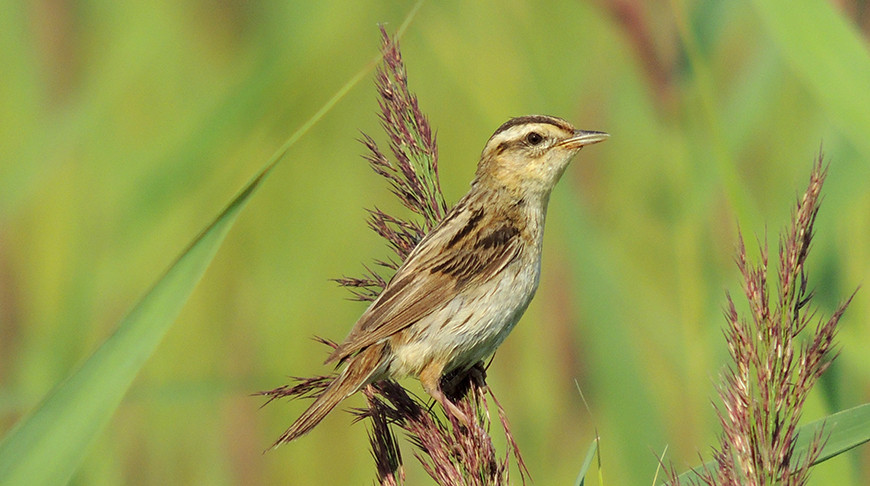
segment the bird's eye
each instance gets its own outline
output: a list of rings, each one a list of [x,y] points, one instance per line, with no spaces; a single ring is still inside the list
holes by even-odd
[[[537,145],[541,143],[544,139],[544,137],[540,134],[536,132],[530,132],[526,137],[526,141],[531,145]]]

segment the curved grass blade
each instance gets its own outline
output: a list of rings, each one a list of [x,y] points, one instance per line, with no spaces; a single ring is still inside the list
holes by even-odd
[[[819,456],[813,465],[818,464],[865,443],[870,441],[870,402],[856,407],[833,414],[823,419],[812,422],[804,426],[799,430],[796,442],[796,453],[804,452],[820,430],[825,443]]]
[[[216,253],[227,233],[251,195],[270,170],[271,165],[257,175],[208,227],[201,233],[122,321],[117,329],[76,372],[58,385],[32,414],[21,421],[0,444],[0,484],[65,484],[84,458],[90,446],[117,408],[131,383],[178,315]]]
[[[827,417],[810,423],[800,428],[797,436],[795,448],[795,458],[806,454],[809,446],[821,429],[822,439],[825,440],[821,453],[813,465],[816,465],[867,442],[870,441],[870,402],[856,407],[833,414]],[[711,461],[698,468],[683,473],[678,478],[681,484],[692,484],[691,481],[700,479],[696,471],[715,468],[715,463]]]
[[[286,141],[260,171],[191,244],[122,321],[116,330],[77,371],[58,385],[30,415],[21,420],[0,444],[0,485],[54,485],[68,482],[86,455],[90,447],[117,408],[133,380],[173,323],[210,263],[237,217],[259,185],[294,144],[365,76],[371,71],[379,60],[378,55],[352,78]],[[423,2],[418,2],[406,18],[398,32],[402,33]]]

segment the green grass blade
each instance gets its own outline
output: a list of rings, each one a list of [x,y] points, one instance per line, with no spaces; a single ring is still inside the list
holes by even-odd
[[[870,402],[856,407],[833,414],[827,417],[810,423],[800,428],[796,442],[794,457],[801,457],[806,455],[808,446],[821,428],[823,431],[823,440],[827,439],[820,455],[812,465],[816,465],[867,442],[870,441]],[[689,484],[689,481],[698,477],[695,471],[688,471],[678,476],[682,484]],[[699,470],[706,468],[712,468],[716,465],[711,461],[706,463]]]
[[[801,2],[799,7],[786,0],[753,0],[752,4],[763,24],[782,53],[789,66],[801,79],[818,100],[820,106],[827,110],[853,144],[866,155],[870,154],[870,139],[866,135],[870,127],[870,65],[870,57],[864,40],[845,17],[839,14],[831,3],[819,0]]]
[[[583,486],[585,483],[585,479],[592,462],[597,452],[598,446],[598,438],[596,438],[591,444],[581,468],[577,477],[575,481],[575,486]]]
[[[117,329],[76,372],[56,387],[36,410],[11,431],[0,445],[0,484],[63,484],[67,482],[88,452],[89,447],[115,411],[133,380],[145,362],[151,355],[181,310],[210,263],[239,213],[271,167],[268,167],[255,178],[197,238],[123,320]]]
[[[820,429],[822,429],[823,439],[827,439],[820,455],[813,464],[818,464],[860,445],[870,441],[870,403],[830,415],[826,418],[812,422],[802,427],[797,438],[796,449],[797,454],[805,453],[809,445]]]
[[[285,142],[259,172],[191,244],[122,321],[116,330],[79,369],[56,387],[30,415],[19,422],[0,444],[0,485],[54,485],[67,483],[82,462],[99,433],[109,420],[135,377],[156,348],[176,318],[212,260],[238,215],[260,184],[293,145],[362,79],[379,60],[378,56],[340,88],[330,99]],[[421,6],[422,0],[414,6],[397,32],[400,36]]]
[[[76,372],[56,387],[37,409],[6,436],[0,446],[0,484],[63,484],[67,482],[85,456],[91,444],[114,412],[135,377],[174,321],[207,268],[239,213],[260,184],[292,145],[297,141],[372,68],[370,64],[349,81],[310,119],[297,130],[224,210],[191,244],[165,274],[122,321],[118,328]]]

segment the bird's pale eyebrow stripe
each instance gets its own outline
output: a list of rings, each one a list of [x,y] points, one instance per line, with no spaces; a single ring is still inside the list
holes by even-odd
[[[552,125],[564,130],[568,131],[572,130],[572,127],[562,120],[552,117],[541,115],[533,115],[529,116],[525,116],[513,118],[500,126],[493,135],[494,136],[512,127],[523,124],[530,123],[540,123]]]

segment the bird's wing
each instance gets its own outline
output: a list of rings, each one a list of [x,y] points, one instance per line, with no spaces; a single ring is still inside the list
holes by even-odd
[[[460,211],[457,206],[436,229],[421,241],[383,291],[359,319],[345,340],[325,362],[342,361],[357,352],[413,324],[446,304],[471,285],[477,285],[494,277],[518,255],[522,247],[520,229],[511,221],[484,221],[484,209]]]

